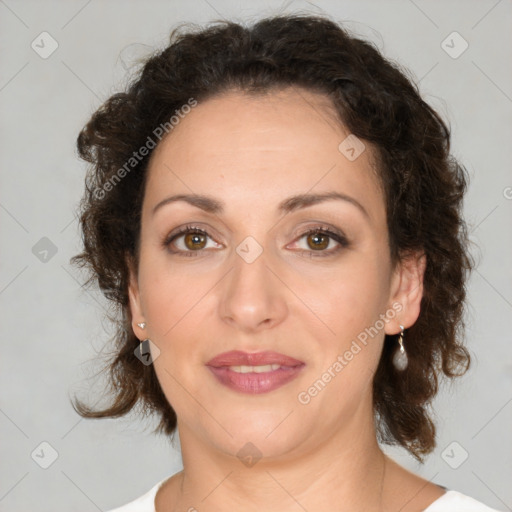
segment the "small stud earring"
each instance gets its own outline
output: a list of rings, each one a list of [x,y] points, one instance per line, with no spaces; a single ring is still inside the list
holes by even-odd
[[[404,348],[403,344],[404,326],[400,325],[401,331],[400,336],[398,340],[399,345],[399,349],[396,350],[392,360],[393,364],[397,370],[402,371],[406,369],[408,365],[408,357]]]
[[[141,329],[145,329],[146,325],[146,323],[144,322],[139,323],[137,324]]]

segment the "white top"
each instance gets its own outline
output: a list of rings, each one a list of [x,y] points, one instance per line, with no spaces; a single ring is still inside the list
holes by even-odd
[[[493,509],[474,499],[455,490],[447,490],[444,494],[429,506],[422,512],[500,512],[496,509]],[[168,478],[159,482],[146,493],[135,500],[125,505],[106,512],[155,512],[155,497],[160,487]]]

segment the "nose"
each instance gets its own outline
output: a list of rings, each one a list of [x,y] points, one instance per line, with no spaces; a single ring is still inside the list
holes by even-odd
[[[224,280],[220,304],[220,313],[223,320],[239,330],[246,332],[252,332],[275,327],[284,321],[288,312],[287,297],[290,293],[276,269],[270,266],[277,267],[270,262],[265,250],[254,259],[245,257],[243,250],[235,254],[233,267]]]

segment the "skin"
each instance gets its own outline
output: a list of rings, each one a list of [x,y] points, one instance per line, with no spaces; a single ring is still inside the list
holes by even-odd
[[[411,254],[401,264],[393,268],[389,255],[384,196],[375,175],[370,144],[356,160],[350,161],[337,148],[349,134],[337,120],[326,97],[303,89],[292,88],[256,97],[233,91],[198,104],[155,149],[150,162],[142,212],[139,268],[132,270],[129,291],[134,332],[140,340],[150,338],[161,352],[153,364],[164,393],[177,414],[184,469],[166,481],[155,497],[157,512],[242,510],[247,511],[338,510],[363,511],[374,510],[410,512],[422,510],[445,492],[441,488],[404,469],[382,453],[377,442],[372,409],[372,379],[378,365],[385,334],[399,334],[400,324],[410,328],[419,316],[426,256]],[[306,363],[298,378],[271,392],[257,395],[242,394],[221,385],[204,365],[213,357],[228,350],[258,351],[275,350]],[[298,393],[307,390],[351,346],[353,339],[391,309],[394,302],[403,307],[306,406],[298,401]],[[330,200],[286,214],[278,213],[277,204],[292,195],[336,191],[356,199],[366,209],[367,215],[349,202]],[[154,207],[168,196],[182,194],[205,194],[224,202],[224,213],[214,215],[182,201],[164,205],[153,214]],[[341,230],[350,243],[346,248],[328,237],[320,252],[304,231],[327,224]],[[203,243],[181,237],[166,247],[162,242],[169,234],[189,224],[209,232]],[[264,251],[250,264],[235,249],[250,235]],[[263,457],[249,468],[235,454],[250,441]],[[170,250],[188,252],[191,257],[174,254]],[[146,322],[144,331],[136,324]]]

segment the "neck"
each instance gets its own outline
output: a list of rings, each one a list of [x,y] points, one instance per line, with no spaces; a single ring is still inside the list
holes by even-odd
[[[208,445],[183,426],[179,427],[184,469],[179,475],[179,481],[162,510],[177,512],[197,509],[212,512],[243,509],[248,512],[264,511],[269,512],[297,509],[310,511],[321,510],[349,510],[353,512],[372,510],[378,511],[383,510],[382,506],[385,483],[386,458],[377,443],[372,417],[361,429],[361,422],[354,422],[344,430],[306,450],[297,449],[273,458],[263,457],[251,466],[244,465],[240,459]]]

